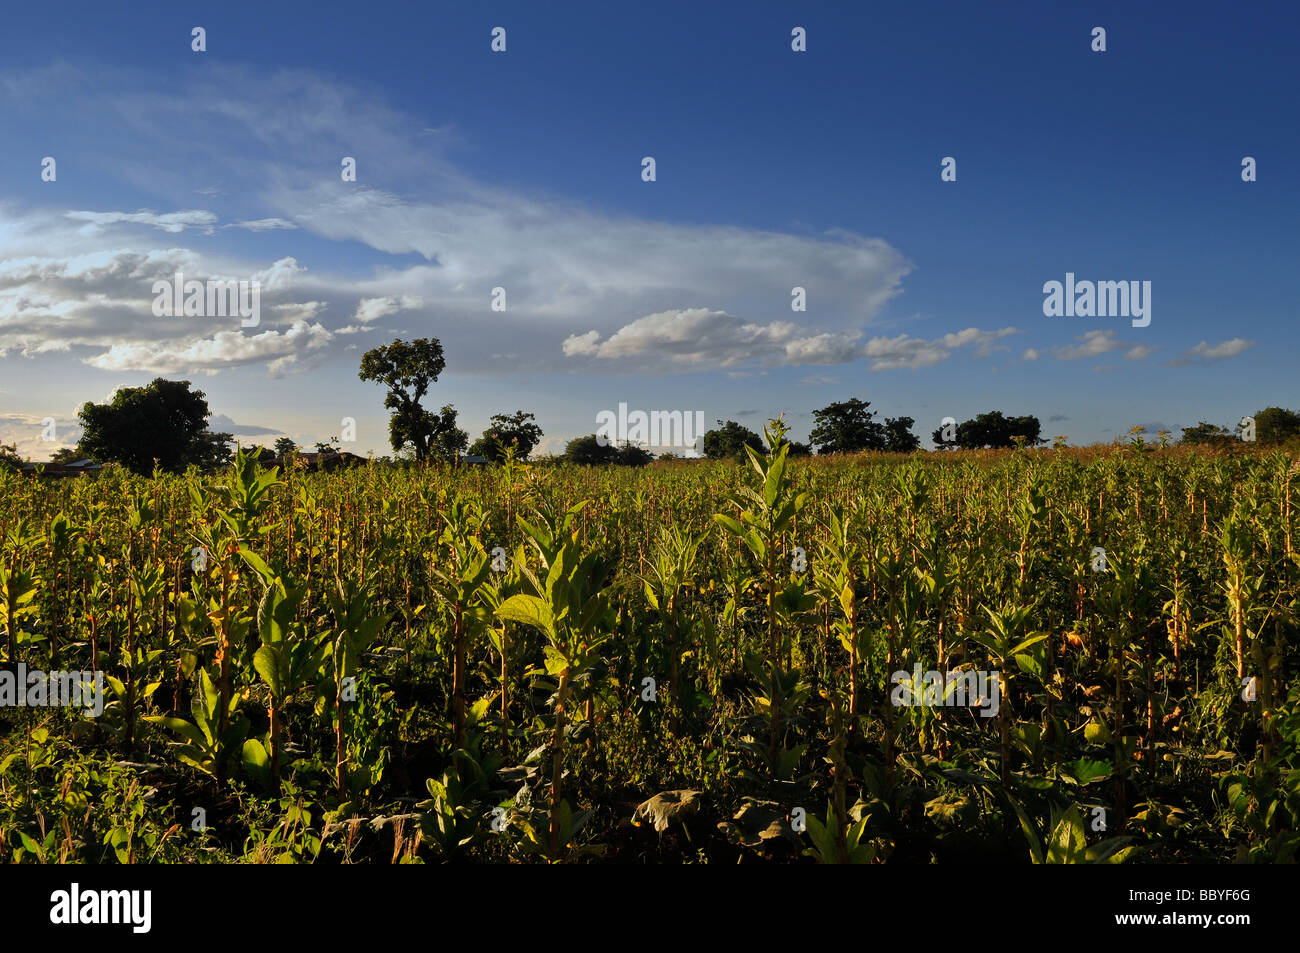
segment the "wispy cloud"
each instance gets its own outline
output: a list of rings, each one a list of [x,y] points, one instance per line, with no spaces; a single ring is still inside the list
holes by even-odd
[[[188,210],[166,213],[156,213],[150,210],[140,210],[132,213],[116,211],[101,212],[83,211],[68,211],[66,217],[73,220],[87,222],[82,231],[93,235],[110,225],[126,223],[150,226],[162,231],[175,234],[191,229],[201,229],[209,232],[219,219],[211,212],[199,210]]]

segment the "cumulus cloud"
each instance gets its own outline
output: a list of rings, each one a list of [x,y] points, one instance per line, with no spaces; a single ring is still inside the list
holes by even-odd
[[[903,334],[892,337],[876,337],[867,342],[865,353],[869,360],[871,370],[916,369],[935,365],[947,359],[951,352],[939,342],[928,341]]]
[[[1167,363],[1171,366],[1185,366],[1209,363],[1237,356],[1255,345],[1254,341],[1241,338],[1232,338],[1213,345],[1204,340],[1176,359]]]
[[[1018,333],[1018,329],[1011,327],[995,330],[982,330],[972,326],[961,331],[944,335],[940,340],[943,346],[951,350],[961,347],[973,346],[977,357],[986,358],[995,350],[1010,350],[1004,346],[995,347],[994,342],[1012,334]]]
[[[253,272],[249,280],[260,282],[262,293],[284,291],[292,287],[307,270],[294,257],[284,257],[276,261],[268,268]]]
[[[420,307],[422,302],[419,297],[408,295],[364,298],[359,302],[353,319],[364,324],[403,310],[409,310]]]
[[[286,319],[292,323],[301,320],[313,320],[322,311],[328,307],[326,302],[313,300],[302,302],[286,302],[273,305],[272,310],[277,313],[284,315]]]
[[[102,370],[137,371],[165,374],[202,372],[211,373],[224,367],[269,361],[272,371],[284,369],[297,361],[302,352],[316,350],[326,345],[333,337],[332,333],[320,325],[299,321],[283,332],[272,330],[250,335],[235,330],[220,332],[209,338],[180,342],[144,342],[114,345],[103,353],[87,359],[85,363]]]
[[[315,326],[321,311],[346,317],[318,350],[346,349],[362,329],[397,310],[428,308],[439,316],[438,336],[461,370],[506,373],[555,370],[571,359],[638,355],[649,367],[734,368],[751,360],[763,365],[844,363],[862,357],[862,331],[900,291],[912,264],[885,240],[840,229],[792,233],[716,224],[677,223],[595,210],[581,202],[488,186],[446,158],[454,134],[393,110],[362,90],[306,70],[261,71],[221,64],[165,89],[119,70],[110,80],[68,67],[27,90],[28,108],[58,111],[74,100],[90,117],[112,114],[112,123],[92,126],[131,135],[135,152],[153,157],[147,168],[104,156],[105,171],[146,195],[167,197],[173,211],[140,210],[5,210],[0,235],[0,353],[37,354],[70,350],[93,366],[158,368],[190,363],[216,373],[220,354],[239,364],[248,358],[226,335],[195,341],[193,323],[153,319],[151,283],[182,270],[187,278],[230,277],[261,282],[264,329],[284,337],[300,324]],[[355,189],[320,179],[309,156],[340,154],[358,140],[386,159]],[[291,231],[295,254],[270,264],[229,248],[234,232]],[[365,245],[371,271],[307,269],[314,251],[339,241]],[[699,313],[704,339],[692,344],[647,317]],[[807,287],[816,325],[767,318],[786,310],[793,285]],[[492,334],[483,333],[488,288],[507,287],[511,311],[491,314]],[[197,185],[188,171],[201,165],[214,211],[189,208]],[[996,339],[962,338],[946,345],[986,353]],[[286,356],[265,345],[253,349],[267,363],[283,368]],[[505,339],[519,360],[495,360]],[[186,241],[198,231],[214,237],[188,247]]]
[[[1019,332],[1013,327],[987,331],[972,327],[958,332],[948,333],[935,340],[926,340],[903,334],[892,337],[885,336],[872,338],[866,345],[865,353],[871,370],[917,369],[932,366],[946,360],[955,349],[972,346],[977,357],[989,357],[997,340]]]
[[[568,337],[561,346],[566,357],[586,356],[601,359],[638,358],[681,369],[724,368],[755,361],[768,365],[808,365],[847,363],[859,356],[855,341],[862,336],[860,331],[805,333],[793,322],[776,321],[765,324],[752,322],[720,310],[691,308],[649,314],[620,328],[603,341],[598,330]]]
[[[1114,338],[1114,332],[1107,330],[1092,330],[1074,339],[1080,343],[1059,348],[1054,351],[1057,360],[1074,360],[1091,357],[1095,357],[1108,352],[1120,346],[1120,342]]]
[[[14,414],[0,415],[0,444],[16,446],[18,455],[24,459],[46,461],[58,450],[75,446],[82,434],[82,428],[75,416],[52,414],[48,415],[54,422],[54,440],[46,440],[45,416]]]
[[[569,336],[561,347],[567,357],[655,359],[680,368],[730,367],[755,361],[766,366],[796,366],[845,364],[866,356],[872,370],[927,367],[946,359],[957,348],[972,348],[978,356],[988,356],[996,340],[1018,332],[1014,327],[987,331],[972,327],[928,341],[905,335],[875,337],[860,346],[860,330],[809,333],[790,321],[756,323],[722,311],[697,308],[654,313],[631,322],[603,340],[597,330]]]

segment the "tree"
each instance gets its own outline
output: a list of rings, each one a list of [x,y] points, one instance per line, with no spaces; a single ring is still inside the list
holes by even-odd
[[[1040,437],[1041,424],[1036,416],[1030,415],[1007,417],[1000,410],[980,414],[956,426],[955,441],[944,440],[943,428],[933,431],[932,441],[940,448],[958,447],[962,449],[1007,448],[1017,446],[1017,437],[1028,446],[1035,446],[1047,442]]]
[[[812,413],[816,424],[810,435],[810,443],[817,448],[818,454],[851,453],[866,450],[884,450],[886,445],[885,428],[874,420],[874,412],[868,411],[869,403],[856,398],[834,403]]]
[[[563,458],[567,462],[582,465],[605,465],[611,463],[617,454],[618,448],[612,444],[601,444],[596,435],[592,434],[587,436],[579,437],[567,442]]]
[[[708,431],[703,435],[702,450],[704,456],[713,459],[738,458],[744,455],[743,447],[747,445],[751,447],[757,452],[763,452],[765,448],[762,440],[758,435],[734,421],[725,421],[717,420],[718,429]]]
[[[434,459],[453,460],[457,454],[464,452],[468,444],[468,433],[457,426],[457,412],[451,404],[446,404],[437,414],[431,414],[431,428],[429,440],[429,456]]]
[[[808,444],[796,441],[788,441],[789,450],[787,451],[788,457],[799,457],[810,456],[812,452],[811,448]]]
[[[639,467],[645,466],[654,459],[653,454],[641,446],[627,442],[619,446],[612,444],[602,444],[595,434],[573,439],[567,444],[563,458],[566,462],[583,465],[613,465]]]
[[[0,469],[18,469],[22,466],[23,462],[17,451],[17,444],[0,444]]]
[[[231,444],[234,438],[232,433],[216,433],[204,430],[198,437],[194,443],[188,463],[210,472],[228,465],[233,459]]]
[[[283,458],[292,457],[296,454],[298,448],[295,442],[291,438],[285,437],[281,437],[276,440],[273,450],[277,457]]]
[[[363,355],[359,372],[360,379],[379,383],[388,388],[384,406],[391,410],[389,425],[390,443],[394,451],[400,451],[409,444],[418,462],[425,462],[430,456],[432,442],[446,432],[439,429],[445,422],[441,417],[425,410],[420,403],[445,367],[445,360],[440,342],[433,338],[404,342],[398,339],[391,344],[372,349]],[[451,422],[454,429],[454,412]]]
[[[1239,441],[1237,435],[1225,428],[1201,420],[1196,426],[1182,429],[1180,443],[1190,445],[1221,446],[1231,444]]]
[[[643,467],[649,464],[654,458],[652,453],[645,448],[633,443],[628,442],[617,448],[614,462],[619,466]]]
[[[490,420],[490,425],[470,449],[471,454],[484,457],[494,462],[500,462],[505,458],[506,448],[513,444],[517,460],[526,460],[545,432],[535,423],[535,415],[521,410],[510,415],[496,414]]]
[[[103,462],[116,462],[139,474],[150,474],[155,463],[166,472],[180,472],[192,464],[206,468],[220,466],[229,460],[233,434],[212,432],[207,429],[208,407],[203,391],[190,391],[190,381],[174,381],[158,378],[146,386],[119,389],[108,404],[83,404],[78,416],[84,429],[76,453]]]
[[[50,463],[60,465],[70,464],[84,458],[78,455],[78,448],[74,446],[72,447],[63,447],[55,451],[51,456]]]
[[[885,448],[888,452],[910,453],[918,449],[920,445],[920,439],[911,432],[911,428],[915,422],[913,418],[905,416],[887,419],[884,426]]]
[[[1279,407],[1269,407],[1254,414],[1256,429],[1256,441],[1262,444],[1278,444],[1300,435],[1300,413]]]

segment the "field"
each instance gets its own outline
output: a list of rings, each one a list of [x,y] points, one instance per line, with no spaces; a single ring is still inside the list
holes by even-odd
[[[263,470],[242,456],[223,474],[38,481],[0,473],[0,634],[7,672],[105,672],[99,717],[27,692],[29,706],[0,709],[0,839],[14,862],[553,862],[1161,863],[1293,862],[1300,842],[1300,717],[1296,615],[1300,584],[1291,495],[1299,468],[1285,452],[1244,447],[1220,453],[1149,446],[790,460],[770,449],[740,463],[678,463],[639,470],[531,465],[418,470],[375,466],[327,475]]]

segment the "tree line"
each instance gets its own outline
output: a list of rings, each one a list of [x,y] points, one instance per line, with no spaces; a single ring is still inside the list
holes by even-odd
[[[226,465],[232,457],[233,434],[208,429],[209,411],[204,392],[191,389],[191,382],[158,378],[144,387],[120,388],[107,403],[85,403],[77,415],[84,431],[77,445],[55,453],[54,464],[87,458],[100,463],[116,463],[137,473],[180,472],[192,465],[207,471]],[[457,425],[457,411],[448,403],[435,413],[422,405],[446,364],[440,341],[430,338],[379,346],[362,355],[358,378],[386,388],[384,406],[389,409],[389,443],[400,462],[454,461],[466,454],[497,463],[510,459],[527,460],[544,435],[533,414],[522,410],[491,416],[489,425],[471,446],[468,433]],[[868,451],[910,453],[921,449],[921,439],[913,433],[914,417],[879,417],[867,401],[855,397],[812,411],[814,422],[807,444],[790,440],[790,456],[847,454]],[[936,450],[1032,447],[1045,443],[1036,415],[1009,416],[991,410],[959,423],[948,417],[930,436]],[[1202,421],[1183,430],[1182,443],[1212,445],[1251,440],[1274,445],[1300,436],[1300,413],[1271,406],[1255,414],[1248,433],[1246,417],[1236,431]],[[594,433],[569,441],[560,459],[574,464],[644,466],[655,457],[639,445],[604,443]],[[709,459],[743,458],[746,446],[762,453],[765,442],[758,434],[733,420],[717,421],[718,426],[704,433],[699,451]],[[274,452],[283,459],[297,453],[299,447],[286,436],[275,442]],[[21,465],[15,446],[0,446],[0,467]],[[336,439],[315,444],[318,452],[336,451]]]

